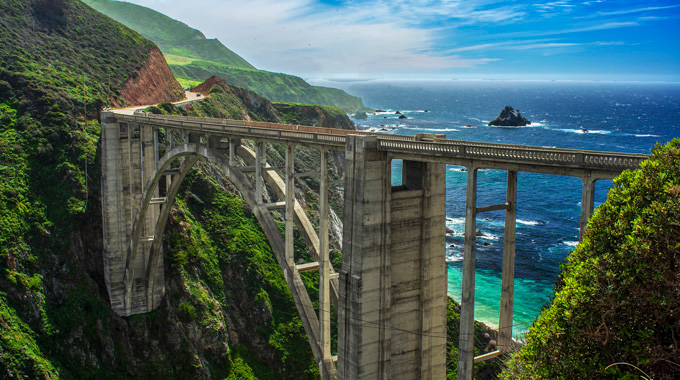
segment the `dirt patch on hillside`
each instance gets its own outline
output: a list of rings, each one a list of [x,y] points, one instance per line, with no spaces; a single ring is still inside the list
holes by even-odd
[[[226,82],[220,78],[216,76],[212,76],[205,81],[201,84],[191,89],[192,92],[198,92],[207,94],[211,88],[216,84],[224,89],[228,88]]]
[[[168,65],[159,49],[155,48],[151,50],[144,66],[140,69],[135,77],[131,77],[125,84],[121,92],[120,96],[131,105],[141,105],[156,104],[162,102],[169,102],[182,100],[184,96],[182,87],[175,79]]]

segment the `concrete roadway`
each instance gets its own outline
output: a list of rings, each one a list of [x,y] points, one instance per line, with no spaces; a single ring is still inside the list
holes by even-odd
[[[178,105],[197,101],[209,97],[202,94],[199,98],[196,92],[184,91],[185,99],[177,102],[173,102],[172,104]],[[149,105],[135,106],[123,108],[112,109],[112,112],[120,114],[132,115],[135,111],[143,109],[152,105],[152,104]]]

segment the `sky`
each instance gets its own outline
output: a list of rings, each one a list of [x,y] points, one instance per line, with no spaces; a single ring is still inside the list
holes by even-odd
[[[373,78],[411,78],[642,81],[680,82],[680,1],[580,0],[562,0],[545,2],[477,0],[232,0],[127,0],[133,3],[152,8],[203,32],[209,38],[218,38],[222,43],[260,69],[297,75],[307,79],[324,78],[368,79]]]

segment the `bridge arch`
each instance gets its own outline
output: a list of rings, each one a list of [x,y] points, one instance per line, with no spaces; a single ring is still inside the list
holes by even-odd
[[[126,253],[124,282],[125,286],[125,300],[126,306],[131,304],[132,287],[135,276],[135,262],[140,252],[139,245],[146,215],[153,203],[153,196],[157,191],[161,178],[167,175],[167,171],[175,160],[179,158],[186,158],[181,164],[178,171],[173,175],[171,183],[167,190],[164,202],[155,225],[148,257],[145,267],[146,271],[144,284],[146,289],[146,299],[149,310],[155,309],[163,293],[155,291],[156,281],[156,273],[162,245],[162,239],[174,201],[181,185],[188,173],[201,158],[205,159],[223,169],[227,177],[237,188],[243,194],[248,194],[244,186],[244,176],[229,166],[229,159],[223,153],[216,149],[211,149],[199,143],[185,143],[171,149],[160,159],[145,185],[140,208],[136,215],[128,248]],[[243,196],[247,203],[252,207],[254,203],[250,197]]]

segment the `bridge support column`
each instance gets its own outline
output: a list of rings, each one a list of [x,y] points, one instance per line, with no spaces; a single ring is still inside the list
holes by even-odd
[[[505,217],[505,227],[503,241],[504,245],[502,265],[501,303],[500,306],[498,346],[501,352],[506,352],[510,349],[512,341],[513,319],[514,291],[515,244],[516,222],[517,184],[517,171],[508,171],[507,182],[506,203],[508,206]]]
[[[166,128],[165,130],[166,134],[166,144],[165,151],[167,152],[172,149],[174,148],[174,131],[171,129]],[[166,175],[165,178],[165,193],[167,194],[171,186],[172,179],[172,175]]]
[[[476,203],[477,183],[477,169],[473,166],[467,168],[467,184],[464,253],[459,339],[458,380],[472,380],[474,376],[474,364],[495,358],[510,348],[512,341],[512,334],[514,291],[515,236],[516,228],[517,178],[517,171],[508,171],[507,179],[506,204],[487,206],[478,208]],[[476,217],[479,212],[505,210],[505,223],[503,244],[501,299],[499,322],[498,350],[475,357],[474,352],[475,343],[474,324],[475,258],[476,228]]]
[[[255,199],[258,205],[263,203],[263,186],[262,168],[266,163],[266,152],[265,148],[266,144],[263,140],[256,140],[256,151],[255,174]]]
[[[580,214],[580,229],[579,240],[581,240],[584,236],[588,221],[594,210],[594,187],[596,180],[591,175],[587,175],[581,178],[583,186],[582,189],[581,216]]]
[[[476,215],[477,172],[477,168],[468,166],[467,171],[466,206],[464,244],[463,265],[461,299],[460,328],[459,331],[459,347],[458,372],[457,376],[458,380],[472,380],[473,376],[474,352],[474,299],[475,267]]]
[[[153,308],[147,301],[145,272],[156,222],[158,215],[157,206],[152,206],[140,224],[142,238],[138,245],[139,252],[134,263],[135,275],[131,280],[132,284],[131,291],[127,294],[125,284],[127,251],[130,246],[132,227],[139,209],[144,186],[149,176],[153,173],[155,162],[154,133],[152,128],[126,123],[117,123],[111,113],[102,113],[102,213],[104,237],[104,266],[105,280],[112,308],[117,314],[125,316],[145,312]],[[160,283],[163,283],[163,261],[158,259]],[[165,289],[160,286],[157,290],[161,296]],[[155,301],[161,297],[152,297]]]
[[[319,302],[320,347],[322,354],[323,362],[319,364],[320,373],[324,372],[325,368],[334,368],[331,357],[331,326],[330,309],[331,305],[330,300],[330,276],[329,243],[329,215],[328,192],[328,162],[329,154],[326,148],[321,148],[319,204]]]
[[[236,138],[230,137],[229,140],[229,167],[235,167],[236,165],[236,148],[241,145],[241,140],[240,138]],[[228,176],[231,176],[231,172],[227,172]]]
[[[285,256],[286,262],[289,268],[294,267],[294,212],[295,203],[294,188],[294,145],[289,143],[286,147],[285,164],[285,200],[286,204],[285,215]]]
[[[345,208],[343,238],[343,261],[340,277],[338,364],[338,378],[343,379],[410,379],[445,378],[446,332],[445,196],[445,168],[443,164],[405,161],[404,166],[406,182],[404,186],[392,188],[390,184],[390,161],[386,154],[377,149],[377,138],[370,136],[347,136],[346,155]]]

